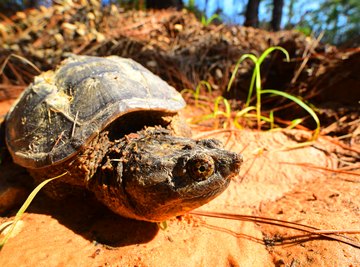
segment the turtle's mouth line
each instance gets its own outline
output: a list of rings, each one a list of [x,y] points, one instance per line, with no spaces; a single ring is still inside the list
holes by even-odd
[[[209,198],[213,196],[216,196],[222,192],[227,188],[230,183],[230,177],[228,176],[229,177],[219,179],[217,178],[210,181],[208,180],[198,182],[195,184],[188,186],[176,189],[175,190],[179,194],[180,194],[182,198],[188,200],[205,199]]]

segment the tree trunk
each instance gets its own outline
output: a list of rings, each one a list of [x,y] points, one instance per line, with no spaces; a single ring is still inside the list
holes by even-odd
[[[26,8],[34,8],[38,7],[38,1],[36,0],[25,0],[27,1],[23,1],[25,9]]]
[[[288,12],[287,21],[285,25],[285,29],[291,29],[293,28],[292,23],[291,21],[294,15],[294,8],[295,0],[290,0],[288,8],[289,11]]]
[[[273,8],[271,26],[273,31],[279,31],[281,26],[282,12],[284,1],[282,0],[273,0]]]
[[[259,25],[258,13],[260,0],[249,0],[247,6],[245,15],[245,19],[244,26],[258,27]]]
[[[149,9],[160,9],[173,8],[171,7],[178,9],[178,10],[183,8],[183,1],[181,0],[170,0],[166,1],[160,0],[146,0],[146,7]]]

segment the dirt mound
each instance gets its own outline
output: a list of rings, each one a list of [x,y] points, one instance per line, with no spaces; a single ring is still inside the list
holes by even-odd
[[[281,31],[275,33],[248,27],[225,25],[202,25],[193,14],[187,11],[164,10],[160,11],[125,11],[114,6],[102,7],[95,3],[84,5],[79,2],[74,1],[66,4],[19,12],[10,18],[2,17],[0,23],[0,63],[3,67],[0,77],[0,106],[9,107],[9,99],[15,99],[39,71],[51,69],[71,53],[102,56],[113,55],[133,58],[163,78],[180,91],[185,88],[193,89],[203,80],[209,82],[216,93],[241,102],[236,105],[240,108],[248,94],[253,65],[250,61],[245,61],[240,65],[239,72],[230,92],[226,92],[231,74],[238,59],[247,52],[258,56],[271,46],[282,46],[288,51],[291,59],[290,63],[285,63],[283,54],[275,53],[264,62],[261,67],[263,88],[277,88],[317,105],[323,125],[329,125],[340,117],[347,130],[351,132],[356,131],[356,127],[346,127],[350,123],[359,118],[358,91],[351,88],[358,88],[359,82],[357,64],[360,53],[359,48],[339,52],[335,47],[321,44],[317,39],[311,38],[295,31]],[[295,113],[304,118],[308,115],[305,111],[281,98],[269,96],[263,104],[264,110],[276,110],[276,116],[284,120],[292,120]],[[335,135],[344,135],[344,125],[338,125],[328,131]],[[305,119],[305,127],[315,128],[311,119]]]
[[[102,7],[94,3],[90,5],[83,5],[73,1],[67,4],[55,5],[48,8],[42,7],[38,10],[34,9],[18,13],[10,18],[4,17],[0,23],[0,35],[4,38],[0,42],[0,51],[3,56],[0,61],[5,61],[6,55],[15,54],[24,57],[42,70],[52,69],[71,53],[102,56],[115,55],[132,58],[144,65],[179,89],[195,87],[201,79],[209,81],[215,89],[224,90],[229,80],[231,72],[237,60],[245,53],[252,53],[258,56],[270,46],[284,46],[294,60],[291,64],[283,65],[283,57],[276,58],[276,64],[271,64],[263,70],[278,81],[281,73],[282,88],[286,88],[295,71],[299,66],[303,57],[310,55],[314,57],[305,68],[300,70],[302,76],[309,77],[306,73],[307,68],[316,69],[319,64],[315,52],[324,51],[325,46],[321,45],[315,40],[295,31],[283,31],[275,33],[248,27],[220,25],[202,25],[193,14],[187,11],[124,11],[114,6]],[[5,69],[6,81],[13,81],[11,85],[20,85],[16,74],[21,74],[24,84],[29,83],[36,72],[28,68],[24,70],[21,66],[13,66],[10,70]],[[251,76],[250,71],[254,65],[247,61],[240,66],[239,72],[243,75],[241,82],[235,81],[234,87],[241,94],[236,97],[243,97],[248,89],[248,82]],[[327,45],[326,55],[336,48]],[[17,62],[27,65],[23,62],[13,59]]]

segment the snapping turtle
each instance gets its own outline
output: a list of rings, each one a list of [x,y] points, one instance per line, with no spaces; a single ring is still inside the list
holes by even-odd
[[[85,188],[93,193],[96,198],[116,213],[126,217],[149,221],[162,221],[203,205],[225,190],[233,176],[239,172],[242,158],[239,154],[223,150],[219,142],[211,139],[197,141],[190,138],[188,129],[177,114],[185,105],[183,98],[175,89],[133,60],[112,56],[104,58],[74,55],[65,60],[56,70],[43,73],[25,90],[8,114],[6,120],[6,143],[15,163],[27,168],[37,183],[65,172],[66,175],[51,183],[47,191],[55,198],[71,193],[77,193]]]

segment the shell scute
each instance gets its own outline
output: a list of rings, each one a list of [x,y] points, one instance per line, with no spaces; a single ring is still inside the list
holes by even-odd
[[[56,71],[48,71],[35,78],[33,83],[27,88],[7,116],[6,141],[15,162],[27,168],[38,168],[61,162],[76,154],[80,148],[90,141],[92,137],[100,132],[109,124],[126,113],[139,110],[157,110],[165,112],[175,113],[186,105],[179,93],[164,81],[133,60],[112,56],[106,58],[85,56],[72,56],[64,61]]]

